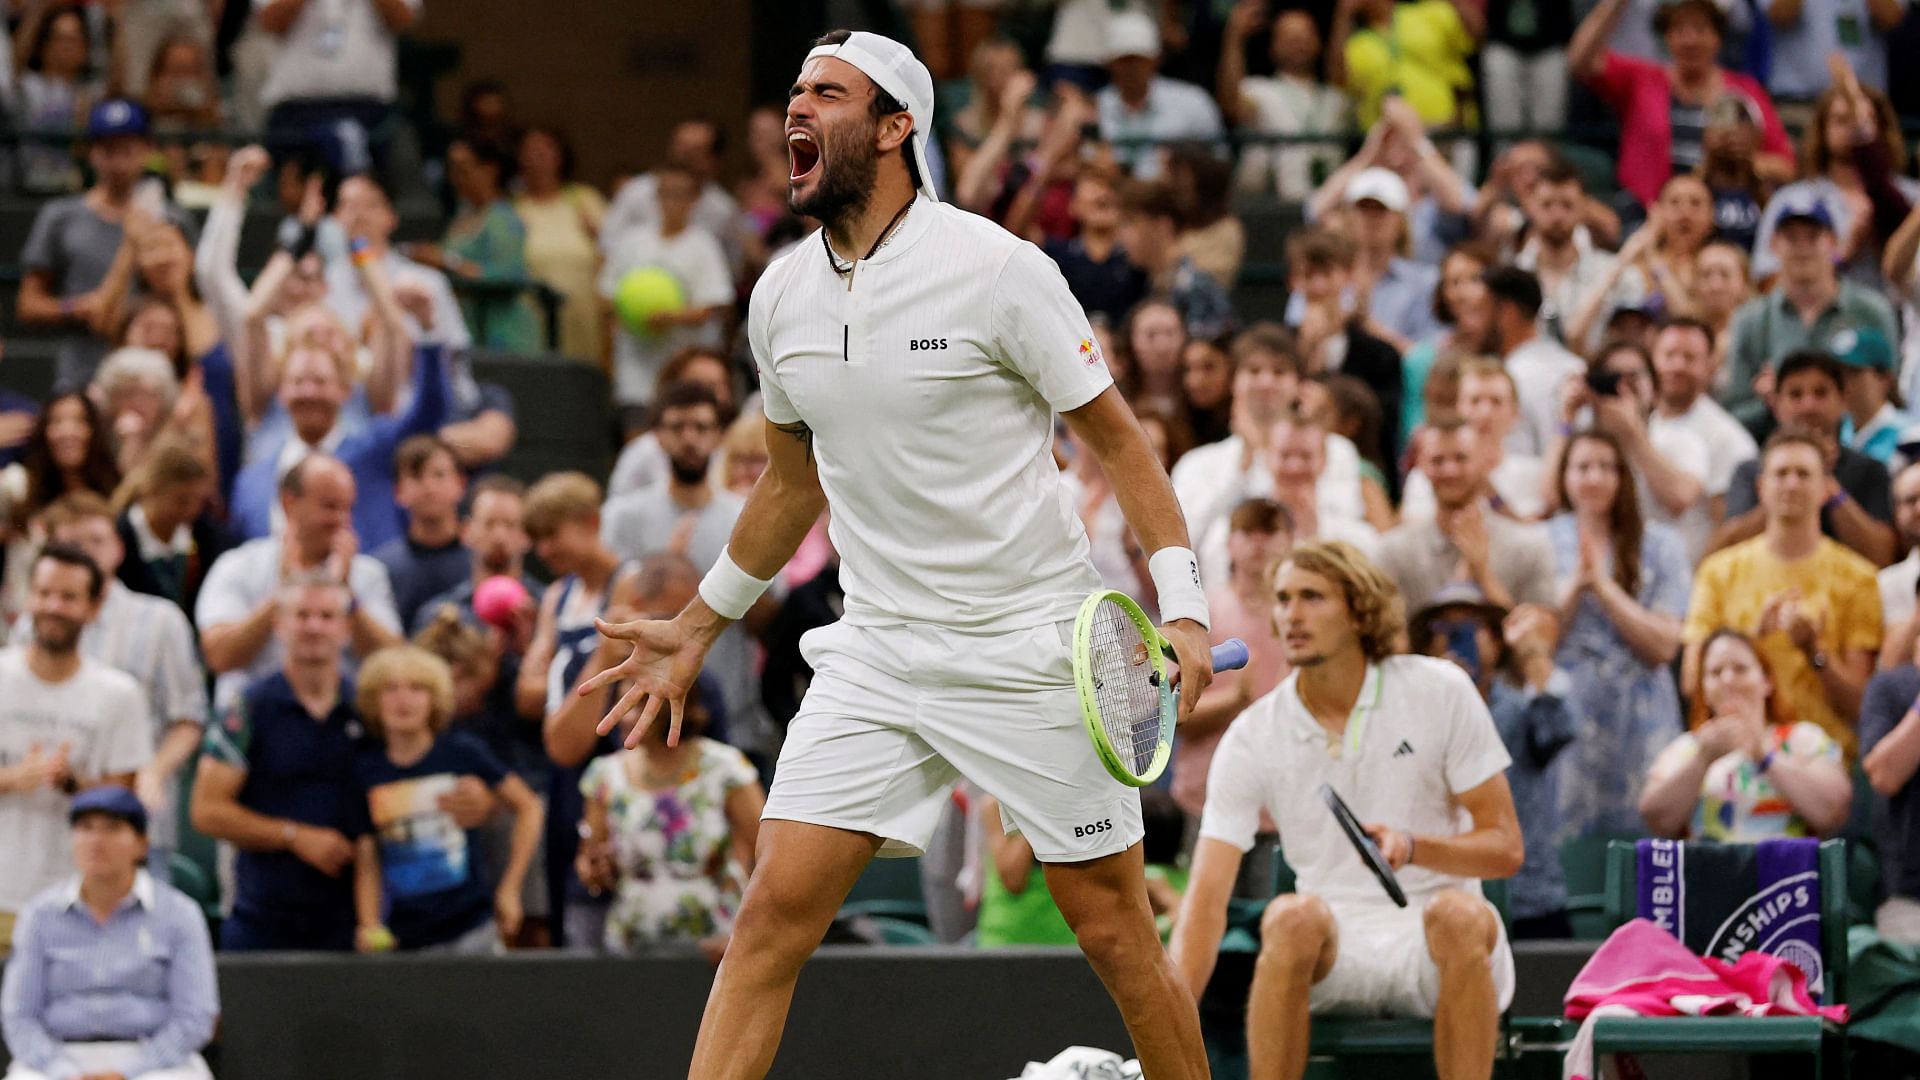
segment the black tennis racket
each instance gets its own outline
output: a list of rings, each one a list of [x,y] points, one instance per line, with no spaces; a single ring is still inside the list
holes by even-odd
[[[1393,870],[1371,837],[1367,835],[1358,819],[1331,786],[1323,783],[1318,792],[1360,857],[1398,907],[1408,907],[1408,900]]]

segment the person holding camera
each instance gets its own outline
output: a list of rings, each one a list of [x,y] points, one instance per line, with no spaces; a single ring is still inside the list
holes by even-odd
[[[1670,524],[1705,502],[1708,448],[1695,432],[1671,426],[1654,427],[1649,423],[1657,402],[1655,374],[1651,354],[1636,341],[1620,339],[1601,349],[1582,377],[1569,376],[1561,383],[1557,432],[1546,454],[1547,461],[1561,461],[1568,442],[1578,429],[1590,427],[1612,436],[1621,448],[1638,487],[1638,511],[1644,519]],[[1558,475],[1547,477],[1544,499],[1550,507],[1566,508]]]

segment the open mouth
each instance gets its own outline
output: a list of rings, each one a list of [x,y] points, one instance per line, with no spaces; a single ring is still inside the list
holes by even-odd
[[[822,156],[819,145],[808,133],[801,131],[794,131],[789,134],[789,147],[791,160],[790,181],[800,181],[812,174],[818,167]]]

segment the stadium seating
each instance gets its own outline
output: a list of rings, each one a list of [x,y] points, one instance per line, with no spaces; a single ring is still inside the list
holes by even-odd
[[[1818,1078],[1847,1076],[1846,1028],[1817,1017],[1658,1017],[1654,1018],[1608,1018],[1595,1021],[1594,1048],[1596,1054],[1624,1052],[1679,1054],[1785,1054],[1811,1059],[1811,1069],[1796,1074]],[[1835,839],[1821,844],[1819,854],[1822,955],[1829,1001],[1845,1003],[1848,960],[1847,844]],[[1631,919],[1636,904],[1636,848],[1632,842],[1614,841],[1607,849],[1607,914],[1611,925],[1618,926]]]
[[[601,370],[555,354],[528,356],[476,351],[471,364],[477,381],[501,385],[515,402],[517,435],[513,449],[499,465],[502,472],[531,484],[545,474],[560,470],[578,470],[602,481],[612,469],[612,402],[608,379]]]

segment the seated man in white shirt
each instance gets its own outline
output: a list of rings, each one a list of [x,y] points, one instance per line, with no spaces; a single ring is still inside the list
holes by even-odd
[[[1485,493],[1495,508],[1521,520],[1536,520],[1544,515],[1545,464],[1540,458],[1506,448],[1507,438],[1520,419],[1517,387],[1510,373],[1495,360],[1471,360],[1461,366],[1457,402],[1462,418],[1477,432],[1476,449],[1482,456],[1489,490]],[[1431,516],[1435,509],[1433,487],[1425,474],[1416,467],[1407,475],[1400,512],[1406,518]]]
[[[1523,865],[1524,842],[1505,774],[1511,759],[1476,688],[1460,668],[1438,658],[1392,655],[1403,629],[1400,599],[1392,580],[1345,543],[1316,542],[1294,548],[1273,576],[1274,615],[1293,674],[1237,717],[1214,756],[1193,868],[1170,950],[1196,999],[1210,982],[1242,853],[1250,849],[1263,811],[1278,825],[1282,856],[1297,874],[1297,891],[1272,900],[1261,919],[1261,951],[1249,995],[1247,1021],[1249,1075],[1258,1080],[1297,1080],[1306,1070],[1311,1015],[1433,1017],[1437,1073],[1451,1080],[1491,1076],[1502,1011],[1512,1000],[1515,970],[1501,919],[1481,894],[1481,879],[1510,877]],[[1318,792],[1329,785],[1346,800],[1397,875],[1410,906],[1396,907],[1355,852]]]
[[[1550,461],[1555,460],[1547,451],[1558,418],[1556,408],[1562,383],[1569,376],[1584,373],[1585,365],[1578,357],[1540,331],[1538,321],[1543,299],[1538,279],[1532,273],[1510,266],[1490,267],[1482,276],[1493,302],[1494,317],[1484,346],[1499,355],[1516,384],[1522,420],[1507,440],[1509,448]]]
[[[1713,532],[1725,517],[1726,496],[1735,470],[1743,462],[1757,457],[1759,448],[1745,426],[1708,394],[1716,366],[1716,335],[1711,327],[1695,318],[1676,316],[1664,320],[1655,332],[1652,354],[1658,401],[1646,424],[1649,438],[1659,446],[1674,428],[1692,433],[1704,448],[1703,471],[1706,498],[1677,516],[1663,514],[1652,519],[1673,524],[1686,542],[1689,560],[1696,564],[1704,555]]]
[[[1192,536],[1200,538],[1199,555],[1204,580],[1214,583],[1226,581],[1225,523],[1235,507],[1248,498],[1271,494],[1273,481],[1266,452],[1276,424],[1294,409],[1303,367],[1291,333],[1276,323],[1258,323],[1236,336],[1230,350],[1233,367],[1231,430],[1229,437],[1189,451],[1176,462],[1170,476]],[[1357,449],[1343,435],[1327,433],[1324,481],[1316,491],[1318,517],[1365,521],[1365,507],[1360,487],[1360,459]],[[1218,543],[1206,543],[1218,531]]]
[[[657,379],[675,355],[689,348],[718,349],[724,344],[726,319],[732,309],[734,285],[720,241],[693,221],[700,190],[695,175],[688,170],[671,163],[653,171],[655,199],[661,212],[608,241],[596,285],[602,298],[612,303],[626,274],[646,267],[663,270],[678,282],[685,303],[677,310],[662,310],[652,315],[644,332],[637,332],[617,319],[614,325],[614,394],[628,438],[638,437],[644,427]]]
[[[1322,485],[1347,482],[1345,478],[1326,477],[1328,431],[1319,424],[1295,417],[1282,418],[1271,433],[1267,450],[1268,466],[1273,479],[1271,497],[1288,510],[1294,523],[1293,535],[1297,541],[1344,539],[1369,556],[1378,549],[1378,533],[1364,521],[1339,515],[1325,516],[1319,512],[1318,490]]]
[[[725,130],[711,119],[697,118],[684,119],[673,128],[665,156],[671,167],[690,173],[697,180],[697,199],[690,214],[693,225],[711,235],[723,248],[730,277],[738,276],[745,268],[745,246],[738,203],[717,178],[725,149]],[[656,169],[627,180],[615,194],[605,214],[598,236],[603,256],[611,258],[631,234],[658,225],[663,214],[659,188],[660,170]]]
[[[1283,10],[1273,16],[1270,49],[1275,68],[1273,76],[1247,75],[1245,47],[1262,13],[1258,6],[1240,3],[1227,18],[1218,66],[1216,92],[1227,120],[1244,131],[1281,135],[1346,135],[1353,130],[1352,98],[1319,78],[1319,62],[1323,44],[1317,24],[1309,11]],[[1241,149],[1238,184],[1246,192],[1272,191],[1285,201],[1306,202],[1323,177],[1330,175],[1345,161],[1344,147],[1337,141],[1279,146],[1249,145]]]

